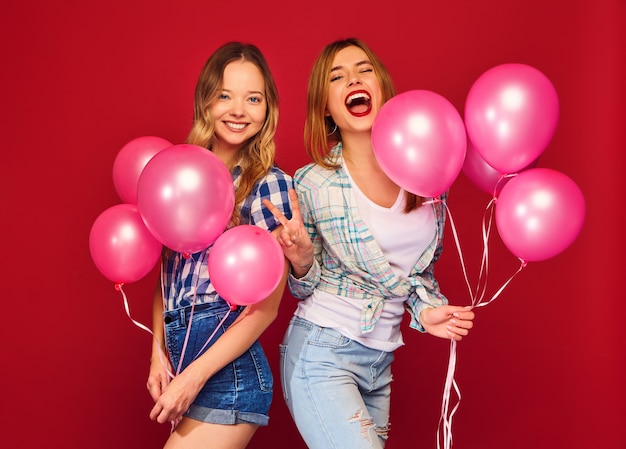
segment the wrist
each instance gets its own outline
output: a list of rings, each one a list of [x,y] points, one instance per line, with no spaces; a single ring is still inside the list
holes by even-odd
[[[313,265],[313,262],[312,262],[308,264],[298,265],[292,265],[292,273],[296,278],[300,278],[307,274]]]

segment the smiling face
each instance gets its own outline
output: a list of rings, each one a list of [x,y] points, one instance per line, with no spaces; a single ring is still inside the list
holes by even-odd
[[[214,152],[231,151],[236,151],[246,142],[260,131],[264,124],[266,116],[267,105],[265,95],[265,83],[262,73],[253,63],[246,61],[235,61],[228,64],[224,70],[222,88],[218,97],[211,106],[211,113],[215,121],[215,132],[216,140],[213,148]]]
[[[341,131],[342,135],[351,132],[359,132],[370,131],[377,113],[384,102],[379,80],[369,59],[363,50],[355,46],[350,46],[338,51],[334,58],[329,76],[329,92],[327,106],[328,112]]]

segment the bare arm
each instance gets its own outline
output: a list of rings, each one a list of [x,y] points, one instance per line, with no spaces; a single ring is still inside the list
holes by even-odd
[[[148,390],[153,400],[156,402],[162,394],[169,382],[170,375],[167,372],[172,370],[165,351],[164,341],[165,337],[163,318],[163,301],[160,280],[155,287],[153,299],[153,330],[152,350],[150,362],[150,370],[147,385]]]
[[[277,316],[279,306],[284,290],[289,269],[289,264],[285,262],[285,269],[281,280],[278,286],[268,298],[260,302],[247,306],[236,320],[228,329],[204,354],[194,361],[171,381],[165,390],[159,397],[150,414],[150,418],[161,423],[180,419],[183,413],[188,409],[200,390],[209,378],[222,368],[245,352],[254,343]],[[272,233],[275,235],[280,232],[279,228]]]

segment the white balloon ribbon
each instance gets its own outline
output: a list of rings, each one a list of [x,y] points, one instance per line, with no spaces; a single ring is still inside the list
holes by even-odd
[[[472,289],[468,276],[464,259],[460,245],[457,230],[449,207],[444,203],[450,223],[455,242],[459,255],[464,278],[469,292],[472,307],[476,308],[486,306],[497,298],[510,283],[526,266],[527,262],[519,258],[521,265],[517,270],[496,292],[488,301],[483,301],[487,288],[487,283],[489,264],[489,258],[488,243],[492,227],[494,207],[497,199],[494,193],[494,197],[487,205],[482,224],[483,250],[480,271],[476,289]],[[458,409],[461,399],[461,393],[454,376],[457,362],[457,341],[451,338],[450,345],[450,353],[442,400],[441,414],[437,431],[437,449],[450,449],[453,443],[452,432],[452,424],[453,418]],[[453,389],[457,398],[456,403],[452,403],[452,393]],[[437,199],[432,199],[423,204],[430,204],[441,201]]]

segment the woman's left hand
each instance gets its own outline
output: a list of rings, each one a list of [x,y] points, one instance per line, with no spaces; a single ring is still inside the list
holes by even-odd
[[[420,315],[420,321],[422,325],[429,334],[442,338],[451,339],[459,341],[464,337],[468,335],[469,331],[473,326],[473,320],[475,316],[471,306],[459,306],[446,305],[435,308],[427,308],[422,311]]]
[[[192,370],[187,369],[172,379],[158,399],[150,413],[150,419],[162,423],[182,420],[182,415],[188,410],[200,390],[204,384],[203,380],[196,379],[192,374]]]
[[[306,230],[301,217],[300,209],[297,195],[294,189],[289,189],[289,196],[292,213],[292,219],[287,219],[283,213],[267,199],[263,200],[263,204],[273,215],[281,225],[278,232],[273,233],[276,237],[283,250],[285,256],[290,261],[294,275],[299,278],[305,275],[312,265],[314,256],[314,249],[313,244]]]

